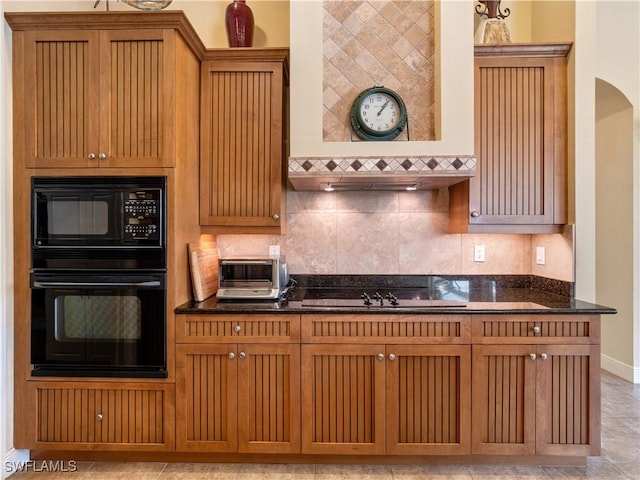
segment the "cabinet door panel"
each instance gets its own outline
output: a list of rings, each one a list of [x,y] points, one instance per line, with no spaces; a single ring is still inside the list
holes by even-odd
[[[200,219],[201,225],[231,228],[244,228],[244,233],[267,228],[276,234],[283,223],[282,173],[283,137],[283,93],[284,83],[281,63],[258,62],[224,62],[212,61],[203,63],[202,74],[202,107],[201,192]]]
[[[98,32],[92,31],[66,32],[54,31],[31,31],[25,33],[24,69],[26,94],[24,130],[25,162],[27,167],[90,167],[89,153],[98,154],[99,84]]]
[[[439,454],[470,454],[471,434],[470,426],[471,420],[471,367],[469,346],[398,346],[387,346],[387,359],[386,363],[387,381],[386,401],[387,405],[387,454]]]
[[[373,345],[360,346],[354,345],[302,345],[302,383],[305,387],[302,391],[302,449],[303,453],[346,454],[380,454],[385,452],[384,437],[384,347]]]
[[[237,451],[237,368],[236,349],[235,345],[178,345],[176,349],[177,413],[177,450],[232,452]],[[229,353],[233,353],[233,358],[229,358]]]
[[[597,376],[600,369],[599,360],[600,354],[598,346],[585,346],[549,345],[538,347],[537,384],[538,389],[536,422],[537,428],[537,453],[551,455],[599,455],[600,413],[599,383]]]
[[[164,450],[173,449],[173,407],[173,386],[128,383],[125,388],[119,388],[112,384],[79,385],[68,382],[35,383],[31,386],[35,392],[37,426],[36,431],[36,446],[40,448],[55,449],[93,449],[97,443],[104,449],[140,448],[146,450]]]
[[[472,224],[549,224],[554,222],[553,186],[554,182],[554,136],[550,135],[554,125],[554,87],[552,72],[553,59],[530,59],[514,60],[476,59],[475,83],[476,87],[476,147],[478,176],[470,181],[470,210],[480,214],[469,218]]]
[[[263,345],[247,344],[239,346],[238,375],[238,397],[239,408],[238,422],[239,440],[238,451],[250,453],[300,453],[300,345]]]
[[[175,86],[170,68],[176,62],[168,55],[174,55],[174,32],[168,33],[162,30],[140,31],[101,31],[101,105],[100,152],[105,155],[99,166],[116,167],[134,166],[141,167],[173,166],[174,162],[172,145],[175,122],[171,113],[171,103]]]
[[[535,423],[536,405],[535,398],[536,362],[530,358],[536,347],[528,345],[512,346],[504,345],[473,346],[472,454],[521,455],[531,455],[535,453]]]

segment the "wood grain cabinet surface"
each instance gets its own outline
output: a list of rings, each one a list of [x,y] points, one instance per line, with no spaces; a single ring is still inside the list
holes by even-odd
[[[176,359],[177,367],[177,451],[261,453],[300,453],[300,368],[299,315],[233,315],[229,316],[203,315],[193,319],[200,325],[191,325],[193,335],[178,338],[184,340],[198,338],[200,343],[181,343],[177,345]],[[187,326],[190,315],[180,315],[178,323]]]
[[[201,93],[201,123],[200,222],[209,233],[256,233],[279,234],[284,232],[286,218],[284,188],[286,112],[285,107],[288,78],[288,49],[251,49],[238,52],[219,51],[209,52],[202,64]]]
[[[302,453],[334,454],[441,455],[470,454],[471,376],[470,317],[463,315],[302,315],[302,416],[305,420],[302,425]]]
[[[512,44],[508,45],[483,45],[475,47],[475,151],[477,159],[477,172],[474,178],[450,187],[450,233],[541,233],[558,232],[567,221],[567,99],[566,58],[571,44]]]
[[[541,318],[510,316],[502,320],[496,318],[474,318],[474,332],[491,332],[473,346],[473,453],[489,455],[572,455],[577,456],[598,455],[600,451],[600,365],[599,318],[591,316],[573,316],[561,317],[545,316]]]
[[[65,450],[101,449],[105,450],[150,451],[166,451],[174,449],[174,384],[136,384],[129,382],[122,384],[87,382],[31,382],[29,398],[36,404],[32,412],[34,420],[23,427],[29,429],[35,426],[35,448]]]
[[[26,166],[36,168],[147,167],[174,167],[176,162],[178,136],[183,134],[197,142],[197,137],[177,129],[176,117],[181,110],[192,107],[190,97],[196,85],[183,85],[191,79],[184,57],[197,57],[175,28],[162,28],[162,21],[184,23],[183,19],[161,16],[157,22],[132,21],[130,16],[104,17],[96,24],[97,15],[78,14],[69,15],[41,14],[8,14],[7,18],[14,32],[14,114],[19,130],[16,134],[17,154],[24,159]],[[117,21],[132,22],[132,28],[124,28]],[[92,22],[96,26],[87,28]]]

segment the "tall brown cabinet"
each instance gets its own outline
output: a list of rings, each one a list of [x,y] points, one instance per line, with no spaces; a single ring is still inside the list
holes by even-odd
[[[14,191],[15,299],[15,447],[20,448],[66,449],[136,450],[172,450],[174,446],[174,308],[191,298],[186,255],[186,242],[199,240],[198,192],[183,186],[198,184],[199,143],[199,99],[200,61],[204,47],[182,12],[64,13],[6,13],[6,18],[13,31]],[[169,378],[160,380],[88,379],[30,376],[30,333],[30,180],[32,176],[90,175],[163,175],[167,177],[168,206],[167,261],[167,353]]]
[[[477,172],[475,177],[450,187],[450,233],[544,233],[559,232],[567,220],[567,56],[572,44],[509,44],[505,45],[476,45],[475,50],[475,136],[475,152],[477,159]]]

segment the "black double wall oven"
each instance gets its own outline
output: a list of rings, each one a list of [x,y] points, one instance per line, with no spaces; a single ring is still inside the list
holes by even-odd
[[[69,177],[32,177],[31,292],[31,350],[32,376],[145,377],[166,378],[166,316],[167,302],[166,279],[166,237],[167,205],[166,176],[73,176]]]

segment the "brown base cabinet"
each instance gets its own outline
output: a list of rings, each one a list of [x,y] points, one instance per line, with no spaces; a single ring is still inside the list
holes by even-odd
[[[564,455],[579,456],[598,455],[600,451],[600,366],[599,319],[594,317],[568,316],[509,316],[505,318],[487,316],[474,318],[474,341],[483,344],[473,345],[472,369],[473,383],[473,454],[496,455]]]
[[[250,344],[193,345],[185,344],[177,347],[177,412],[177,450],[183,451],[230,452],[253,453],[299,453],[300,449],[299,345],[275,344],[264,345]]]
[[[35,403],[34,414],[35,435],[34,448],[44,449],[73,450],[94,449],[135,451],[174,450],[174,386],[166,384],[123,384],[84,382],[57,382],[33,382],[29,383],[30,397]]]
[[[303,417],[305,421],[302,426],[303,453],[339,454],[408,454],[413,455],[470,454],[470,346],[416,345],[339,345],[302,345]]]
[[[300,453],[300,317],[296,315],[178,315],[176,324],[178,345],[176,346],[177,434],[176,446],[178,451],[262,453]]]

